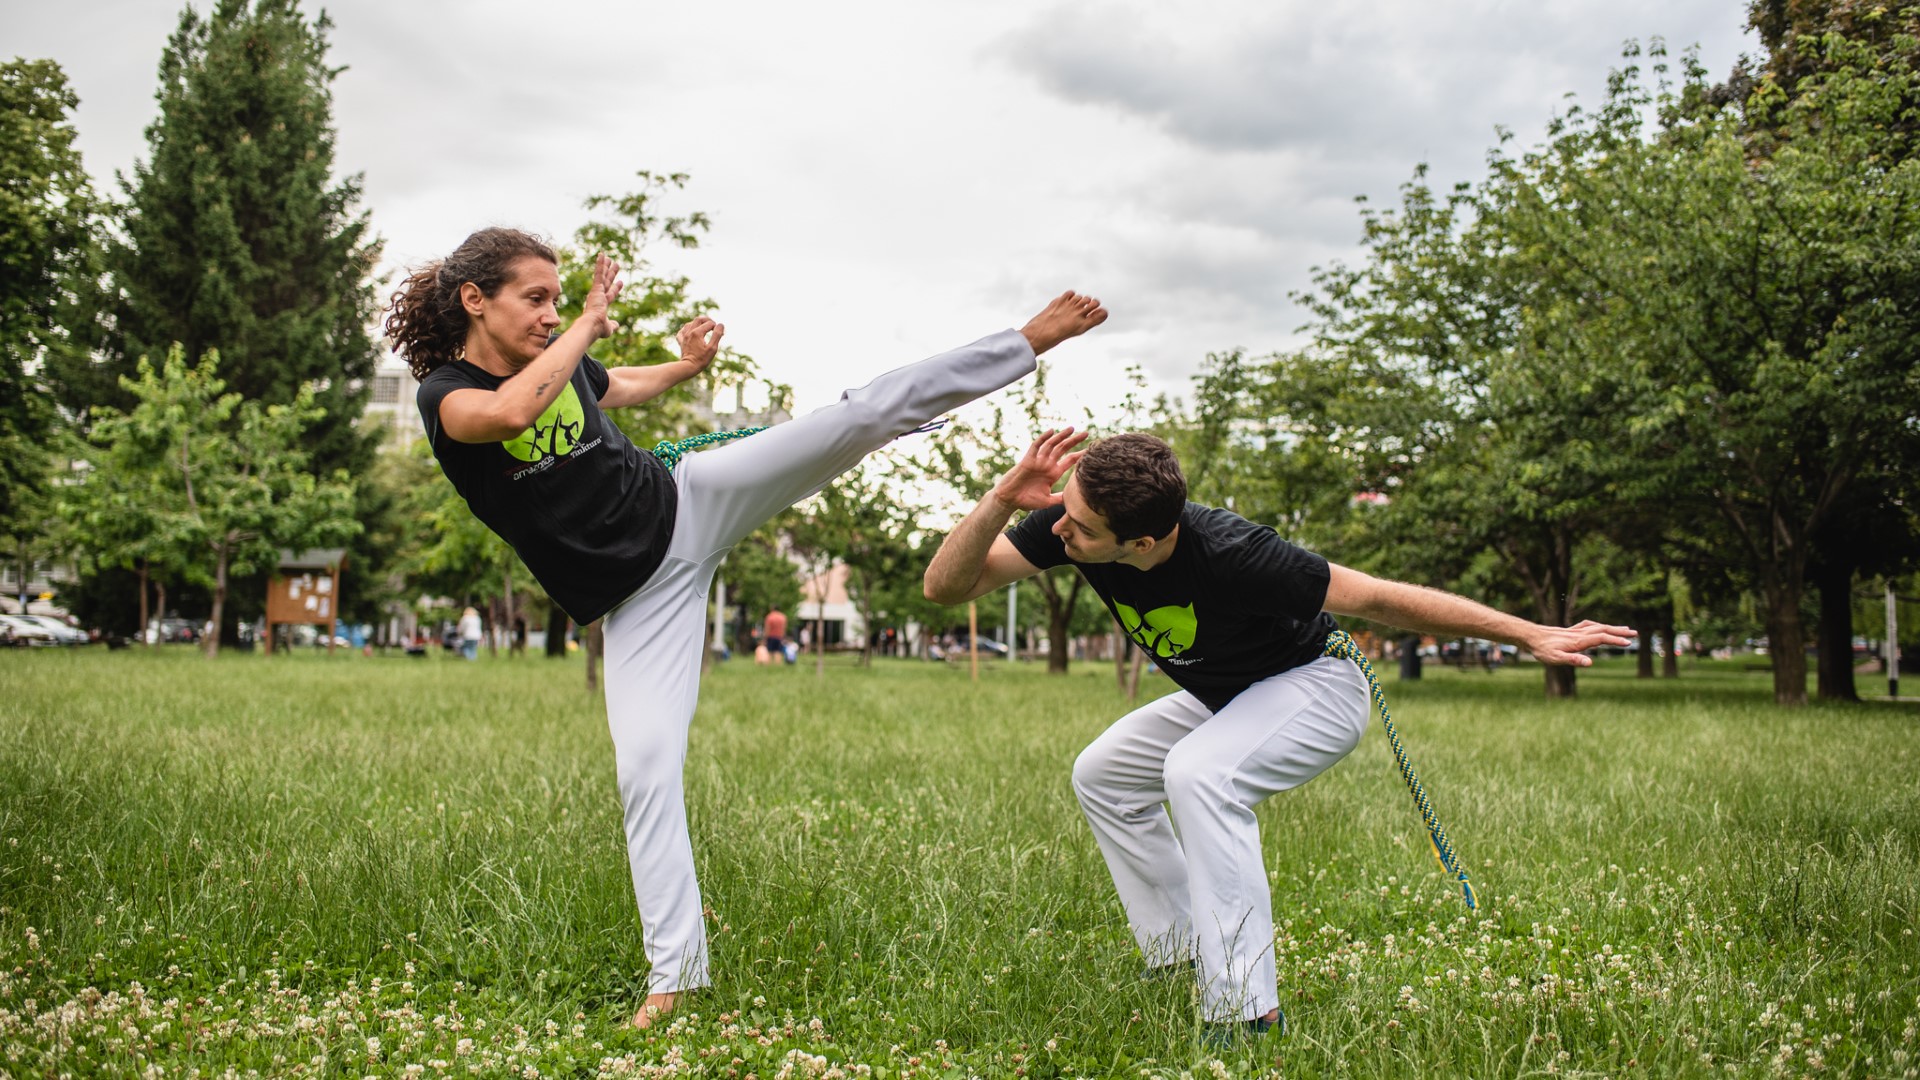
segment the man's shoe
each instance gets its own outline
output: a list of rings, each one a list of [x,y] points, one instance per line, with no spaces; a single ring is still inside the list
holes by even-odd
[[[1260,1017],[1248,1020],[1223,1023],[1204,1024],[1202,1042],[1209,1049],[1221,1051],[1231,1050],[1241,1043],[1254,1041],[1276,1030],[1282,1038],[1289,1032],[1284,1011],[1278,1011],[1275,1019]]]

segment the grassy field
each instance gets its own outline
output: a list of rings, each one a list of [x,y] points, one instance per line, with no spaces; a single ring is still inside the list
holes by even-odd
[[[693,734],[688,795],[712,933],[715,983],[666,1031],[625,1030],[645,974],[601,705],[577,660],[223,656],[86,650],[0,653],[0,1075],[669,1076],[717,1077],[1791,1075],[1916,1076],[1920,1051],[1920,707],[1889,702],[1777,711],[1766,674],[1702,666],[1676,681],[1637,681],[1627,660],[1582,675],[1577,700],[1544,702],[1537,667],[1386,684],[1396,721],[1482,897],[1471,914],[1431,858],[1378,726],[1347,762],[1260,810],[1274,888],[1282,993],[1294,1032],[1223,1053],[1204,1048],[1189,987],[1138,979],[1139,959],[1067,778],[1074,754],[1125,707],[1104,664],[1061,678],[998,664],[972,685],[964,669],[909,662],[766,670],[733,661],[712,673]]]

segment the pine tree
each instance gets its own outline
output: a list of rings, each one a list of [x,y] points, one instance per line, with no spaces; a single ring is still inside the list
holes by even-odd
[[[372,450],[354,430],[378,350],[369,332],[376,298],[369,280],[380,249],[360,203],[361,177],[335,178],[330,86],[339,72],[325,63],[331,22],[323,15],[309,23],[294,0],[221,0],[206,18],[187,8],[161,59],[157,117],[146,131],[151,156],[123,181],[122,234],[110,248],[112,338],[96,399],[73,403],[129,405],[113,380],[133,373],[140,357],[162,358],[176,342],[193,358],[217,348],[228,387],[248,400],[286,405],[310,384],[325,415],[310,434],[313,466],[319,470],[363,468]]]

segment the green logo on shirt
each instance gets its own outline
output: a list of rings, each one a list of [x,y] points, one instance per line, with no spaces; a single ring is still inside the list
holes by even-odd
[[[1124,628],[1135,642],[1162,659],[1176,657],[1193,646],[1197,632],[1197,620],[1192,603],[1183,607],[1166,606],[1147,612],[1144,618],[1131,607],[1116,600],[1114,605]]]
[[[570,453],[578,442],[584,427],[584,411],[573,386],[569,381],[561,393],[529,428],[518,436],[501,444],[507,452],[522,461],[533,462]]]

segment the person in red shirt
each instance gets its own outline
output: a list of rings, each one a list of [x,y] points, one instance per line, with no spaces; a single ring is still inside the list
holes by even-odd
[[[763,624],[762,646],[764,651],[756,653],[756,660],[760,663],[771,663],[776,657],[782,661],[786,660],[786,647],[785,638],[787,627],[787,616],[776,608],[769,611],[765,617]]]

